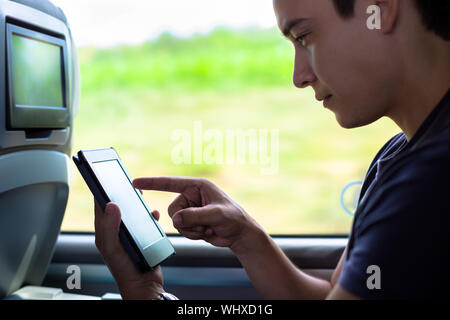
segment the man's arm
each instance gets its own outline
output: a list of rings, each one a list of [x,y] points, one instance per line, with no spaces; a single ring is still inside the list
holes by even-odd
[[[242,250],[233,250],[243,266],[256,289],[260,292],[265,299],[324,299],[329,296],[336,284],[341,271],[346,251],[345,250],[332,276],[331,281],[324,280],[308,275],[293,264],[271,238],[266,234],[259,234],[260,239],[255,239],[248,242],[258,244],[256,248],[242,248]],[[339,299],[339,296],[334,297]]]
[[[254,244],[252,247],[240,248],[240,250],[233,250],[239,260],[247,273],[254,286],[264,299],[324,299],[329,293],[331,289],[330,282],[310,276],[298,269],[286,256],[270,236],[265,233],[261,232],[255,239],[248,242]]]
[[[360,300],[359,298],[350,293],[341,286],[342,285],[337,284],[326,298],[328,300]]]
[[[329,300],[355,300],[360,299],[347,291],[341,286],[338,284],[338,280],[341,273],[343,264],[347,250],[347,248],[346,248],[343,253],[337,266],[332,276],[331,281],[332,290],[331,291],[328,295],[326,299]]]

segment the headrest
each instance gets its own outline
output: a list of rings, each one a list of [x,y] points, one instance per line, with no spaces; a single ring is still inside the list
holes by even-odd
[[[35,9],[45,13],[58,19],[62,21],[66,24],[67,24],[67,20],[65,15],[63,11],[58,7],[57,7],[52,3],[46,0],[9,0],[12,2],[16,2]]]

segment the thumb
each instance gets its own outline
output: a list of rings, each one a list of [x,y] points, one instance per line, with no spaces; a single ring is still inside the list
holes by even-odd
[[[223,222],[223,211],[220,206],[214,205],[207,205],[203,207],[193,207],[187,208],[180,210],[174,214],[172,218],[173,222],[175,228],[190,228],[200,226],[215,226]]]
[[[119,230],[120,226],[121,218],[120,208],[116,204],[112,203],[108,203],[100,223],[99,224],[99,228],[96,232],[96,241],[98,237],[99,243],[99,248],[103,255],[108,257],[118,253],[116,252],[121,249],[121,246],[119,236]]]
[[[108,203],[105,209],[105,220],[104,222],[106,227],[111,231],[115,232],[119,232],[120,225],[121,219],[121,213],[120,209],[117,204],[111,202],[109,203]]]

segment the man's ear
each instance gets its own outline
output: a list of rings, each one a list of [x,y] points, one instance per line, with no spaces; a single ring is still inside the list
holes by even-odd
[[[401,0],[376,0],[376,4],[381,10],[381,31],[384,33],[390,33],[394,30],[399,17],[399,13],[401,2]]]

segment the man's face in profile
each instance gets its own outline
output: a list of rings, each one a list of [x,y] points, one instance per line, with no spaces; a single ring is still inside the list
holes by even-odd
[[[334,112],[340,125],[346,128],[353,128],[371,123],[388,113],[388,106],[394,103],[393,97],[394,87],[393,83],[395,66],[388,52],[389,40],[380,30],[368,30],[367,25],[367,9],[374,1],[356,0],[354,15],[346,19],[342,18],[337,11],[332,0],[273,0],[274,8],[278,23],[280,29],[294,45],[295,51],[295,62],[293,80],[296,87],[303,88],[309,86],[313,87],[317,100],[324,100],[324,105],[329,109]]]

